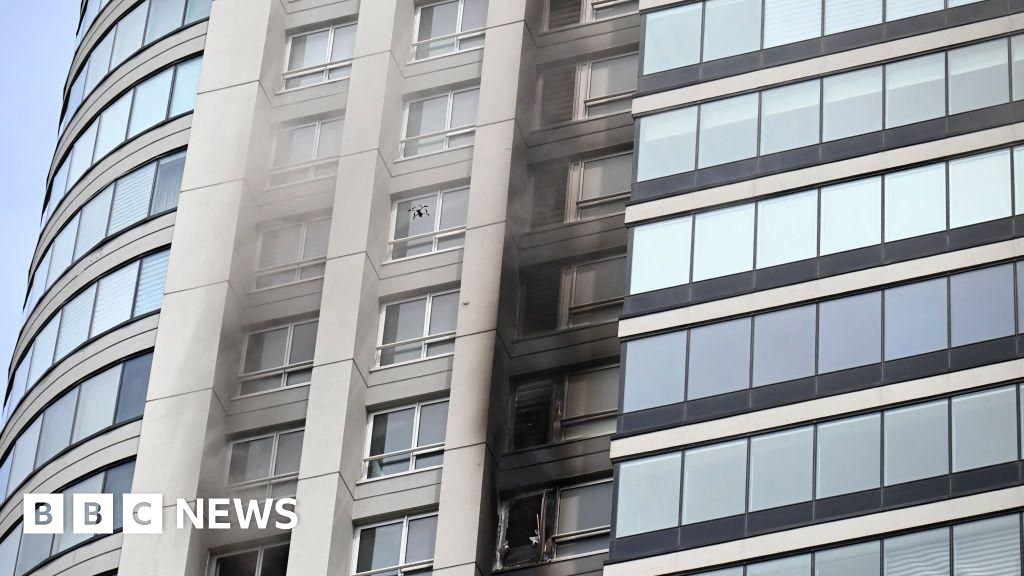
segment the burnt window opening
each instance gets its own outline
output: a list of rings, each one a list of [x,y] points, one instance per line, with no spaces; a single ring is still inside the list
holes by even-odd
[[[618,400],[619,376],[619,365],[606,365],[598,367],[526,382],[518,386],[513,393],[512,403],[509,446],[512,451],[546,445],[556,442],[567,441],[610,434],[615,431]]]
[[[610,530],[612,499],[612,481],[610,477],[594,481],[553,488],[510,498],[502,504],[500,512],[500,528],[496,561],[498,568],[510,568],[605,552],[608,548]]]
[[[572,262],[550,262],[521,269],[520,276],[519,334],[524,337],[574,328],[616,321],[620,315],[625,291],[626,259],[622,253],[606,253]]]

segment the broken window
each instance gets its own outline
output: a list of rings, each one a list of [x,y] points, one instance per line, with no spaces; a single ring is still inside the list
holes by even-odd
[[[512,404],[510,449],[517,450],[558,442],[606,435],[615,431],[618,399],[619,369],[618,364],[572,372],[539,380],[532,380],[517,387],[514,393]]]

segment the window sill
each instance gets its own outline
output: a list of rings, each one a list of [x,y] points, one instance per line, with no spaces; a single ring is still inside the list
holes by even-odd
[[[454,51],[429,57],[419,58],[410,57],[405,64],[412,65],[435,61],[460,54],[470,53],[483,50],[485,46],[479,46],[462,50],[454,50]]]
[[[345,76],[345,77],[328,80],[306,85],[293,88],[288,88],[280,87],[274,94],[278,96],[291,94],[311,88],[334,84],[350,80],[352,76]]]
[[[439,470],[443,468],[443,464],[421,468],[373,478],[368,478],[363,476],[356,482],[356,486],[367,485],[377,483],[381,481],[392,479],[405,477],[436,470]]]
[[[475,145],[472,143],[467,145],[451,147],[436,151],[419,154],[411,156],[400,156],[393,161],[396,163],[402,163],[413,160],[434,156],[457,150],[471,148]],[[473,133],[475,133],[475,125],[474,129]]]
[[[382,264],[386,266],[392,264],[396,264],[408,262],[432,256],[453,252],[458,250],[462,250],[465,246],[455,246],[457,247],[448,248],[401,258],[388,258]]]
[[[288,386],[283,386],[278,388],[247,394],[236,394],[229,399],[233,402],[259,397],[281,392],[288,390],[299,389],[304,387],[308,387],[312,381]]]
[[[398,367],[407,366],[432,360],[454,356],[454,352],[450,352],[448,353],[424,357],[416,359],[384,365],[375,365],[369,369],[371,373],[384,371],[390,369]],[[455,334],[452,337],[453,343],[455,338]]]

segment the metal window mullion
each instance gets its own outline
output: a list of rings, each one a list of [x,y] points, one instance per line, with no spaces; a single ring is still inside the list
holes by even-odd
[[[409,515],[402,518],[402,530],[399,553],[399,566],[406,565],[407,544],[409,527]]]

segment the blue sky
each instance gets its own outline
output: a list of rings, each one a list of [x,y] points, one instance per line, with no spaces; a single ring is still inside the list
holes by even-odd
[[[37,0],[33,1],[3,0],[0,4],[5,15],[0,20],[0,52],[7,55],[0,63],[0,77],[7,79],[7,86],[0,94],[0,173],[3,184],[0,194],[3,208],[0,212],[0,244],[3,248],[0,284],[0,363],[6,371],[22,319],[21,307],[26,288],[27,270],[39,231],[39,221],[46,175],[55,148],[63,87],[74,50],[78,0]]]

